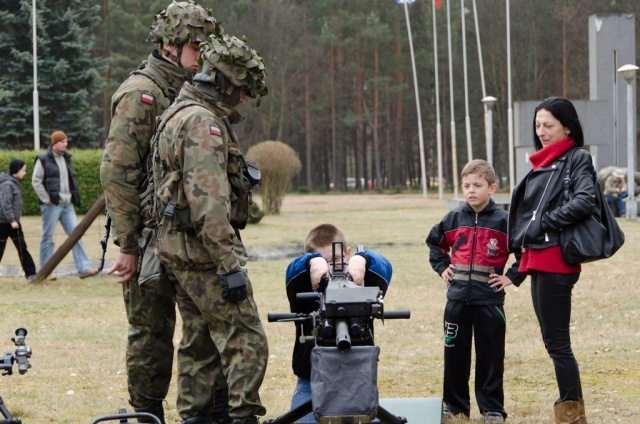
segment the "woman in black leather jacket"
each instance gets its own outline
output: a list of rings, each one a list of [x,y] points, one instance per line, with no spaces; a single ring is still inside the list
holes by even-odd
[[[519,272],[530,274],[533,305],[540,327],[544,344],[554,364],[559,396],[554,406],[555,423],[587,423],[578,365],[572,351],[570,337],[571,292],[581,273],[581,265],[572,265],[565,262],[562,257],[559,244],[561,230],[572,223],[589,217],[595,210],[595,191],[593,166],[590,154],[581,148],[584,144],[582,128],[573,104],[565,98],[553,97],[544,100],[536,107],[533,124],[533,136],[536,152],[529,157],[533,168],[513,191],[509,215],[509,246],[514,251],[521,251],[522,255]],[[568,202],[565,193],[564,179],[569,177],[572,196]]]

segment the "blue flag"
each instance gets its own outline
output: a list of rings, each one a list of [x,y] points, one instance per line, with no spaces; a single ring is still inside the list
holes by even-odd
[[[410,4],[414,2],[416,0],[396,0],[397,4],[401,4],[408,3]]]

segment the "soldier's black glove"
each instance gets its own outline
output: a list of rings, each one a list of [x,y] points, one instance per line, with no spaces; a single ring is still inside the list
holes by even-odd
[[[222,298],[231,302],[238,303],[246,299],[247,295],[246,284],[247,284],[247,280],[242,270],[238,270],[219,275],[221,287],[222,287]]]

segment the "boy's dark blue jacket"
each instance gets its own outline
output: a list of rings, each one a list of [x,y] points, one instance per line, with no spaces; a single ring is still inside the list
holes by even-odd
[[[447,300],[477,305],[504,305],[505,290],[495,292],[488,282],[489,276],[492,272],[503,274],[509,256],[507,231],[508,213],[497,206],[491,198],[489,204],[477,214],[468,203],[449,212],[442,221],[433,227],[426,240],[430,250],[430,262],[433,269],[440,275],[453,263],[456,267],[454,277],[447,291]],[[519,251],[516,255],[516,262],[506,271],[506,275],[517,286],[526,278],[525,274],[518,273],[520,255]]]
[[[299,302],[296,298],[297,293],[314,292],[311,285],[309,263],[312,258],[322,256],[318,253],[307,253],[293,260],[286,269],[286,287],[291,313],[310,313],[318,310],[319,306],[318,302]],[[366,258],[366,270],[364,280],[364,286],[378,286],[385,294],[390,283],[392,272],[391,263],[383,256],[373,251],[366,250],[355,253]],[[300,333],[300,326],[296,324],[296,339],[294,345],[292,359],[292,366],[294,374],[301,378],[310,379],[311,369],[311,351],[314,345],[309,343],[303,344],[299,342]],[[311,332],[311,324],[303,323],[304,334],[308,336]]]

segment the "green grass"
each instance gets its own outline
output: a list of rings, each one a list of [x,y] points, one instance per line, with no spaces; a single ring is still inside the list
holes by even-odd
[[[428,250],[423,241],[431,228],[446,213],[445,205],[430,194],[426,201],[420,193],[391,195],[290,195],[284,200],[281,216],[266,216],[257,226],[249,226],[242,234],[248,248],[300,244],[309,229],[322,222],[333,222],[343,229],[352,248],[359,244],[372,247],[389,258],[395,271],[385,303],[386,309],[411,309],[411,320],[376,322],[376,340],[382,349],[378,370],[380,397],[441,397],[443,357],[442,315],[445,304],[445,287],[428,263]],[[33,349],[32,369],[24,375],[4,376],[0,377],[0,394],[9,410],[26,423],[86,423],[128,404],[124,358],[127,327],[120,286],[111,277],[100,277],[83,280],[69,276],[44,284],[27,284],[24,278],[0,278],[0,352],[16,350],[10,339],[18,326],[28,328],[27,345]],[[628,241],[612,259],[585,265],[573,295],[572,333],[574,350],[580,365],[589,423],[640,423],[640,334],[638,330],[640,287],[635,280],[633,263],[640,257],[640,223],[620,220]],[[544,349],[530,299],[528,279],[520,288],[509,287],[505,308],[508,322],[505,380],[506,409],[511,423],[551,422],[551,409],[557,393],[552,364]],[[292,324],[267,323],[267,312],[288,312],[284,286],[284,271],[290,259],[249,262],[248,267],[269,341],[270,359],[261,395],[270,419],[287,411],[296,378],[291,374],[290,357],[294,337]],[[97,262],[104,221],[101,217],[82,238],[91,258]],[[39,218],[28,218],[23,222],[30,251],[38,264]],[[175,409],[175,379],[165,405],[170,423],[180,422]],[[2,261],[2,266],[19,266],[14,247],[9,245]],[[481,423],[474,398],[471,422]],[[106,261],[115,259],[115,248],[110,246]],[[61,228],[57,244],[65,240]],[[174,338],[176,345],[180,337],[179,326]],[[64,261],[71,264],[70,254]]]

